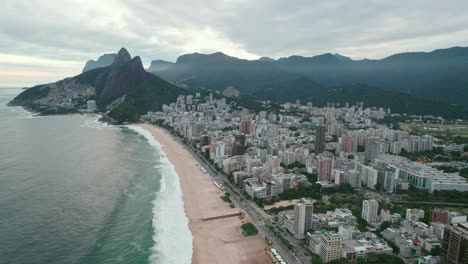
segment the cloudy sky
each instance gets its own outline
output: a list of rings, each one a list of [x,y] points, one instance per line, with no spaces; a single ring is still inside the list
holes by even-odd
[[[0,5],[0,86],[25,86],[57,80],[80,73],[86,60],[95,59],[101,54],[115,52],[124,45],[133,55],[141,55],[146,67],[153,58],[174,61],[180,54],[198,52],[207,53],[221,51],[232,56],[250,59],[266,56],[276,58],[293,54],[311,56],[328,52],[339,53],[356,59],[367,58],[382,58],[395,53],[409,51],[428,51],[455,46],[468,46],[468,0],[428,1],[424,0],[402,1],[351,1],[345,0],[323,1],[301,0],[286,1],[280,0],[258,0],[254,1],[212,0],[112,0],[90,1],[48,0],[1,0]]]

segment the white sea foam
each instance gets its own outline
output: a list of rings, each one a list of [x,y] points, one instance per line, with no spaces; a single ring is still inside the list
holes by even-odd
[[[161,263],[178,264],[191,263],[192,253],[192,235],[188,226],[188,219],[184,212],[183,201],[183,197],[179,179],[174,167],[167,158],[160,145],[155,139],[150,132],[138,126],[129,125],[128,128],[144,136],[152,146],[156,148],[160,154],[159,157],[160,164],[154,167],[161,171],[161,175],[160,190],[156,193],[156,197],[153,201],[153,228],[155,232],[153,238],[155,245],[152,249],[152,253],[149,259],[151,263]]]
[[[81,126],[95,129],[109,129],[116,130],[120,129],[119,127],[112,125],[107,124],[109,123],[104,122],[100,122],[99,119],[103,116],[96,114],[87,114],[83,115],[84,120],[85,119]]]
[[[11,106],[7,108],[16,115],[20,119],[39,118],[44,116],[40,116],[35,113],[32,112],[25,109],[25,108],[18,106]]]

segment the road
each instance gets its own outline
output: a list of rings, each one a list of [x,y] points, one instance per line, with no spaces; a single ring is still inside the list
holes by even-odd
[[[188,151],[193,155],[198,162],[200,166],[203,166],[216,183],[223,186],[223,191],[229,194],[232,201],[236,207],[245,212],[248,219],[259,231],[260,236],[268,242],[271,242],[274,248],[278,250],[278,251],[285,261],[290,264],[303,263],[310,263],[302,252],[302,248],[294,247],[299,249],[299,253],[300,259],[286,247],[266,225],[267,224],[271,223],[271,216],[265,213],[262,209],[257,207],[253,202],[249,200],[241,199],[242,195],[233,185],[195,150],[192,146],[187,147],[188,145],[183,142],[179,136],[172,136]],[[167,134],[171,132],[166,130]],[[228,186],[228,188],[224,188],[224,186]]]
[[[441,202],[433,202],[415,201],[400,201],[402,200],[394,201],[396,200],[390,202],[394,203],[398,203],[415,204],[421,204],[438,205],[450,206],[459,207],[468,207],[468,204],[459,203]]]

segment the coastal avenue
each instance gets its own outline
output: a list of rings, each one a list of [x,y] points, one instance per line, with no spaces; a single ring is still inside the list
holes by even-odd
[[[255,205],[248,201],[246,202],[241,202],[240,193],[229,182],[224,179],[220,173],[215,170],[212,166],[198,155],[191,147],[187,148],[187,145],[180,138],[171,133],[180,144],[193,155],[200,165],[206,165],[207,171],[216,183],[222,185],[222,184],[227,185],[231,188],[225,188],[225,192],[229,193],[231,199],[237,208],[244,211],[249,218],[252,224],[258,229],[261,236],[272,243],[273,247],[278,250],[279,253],[288,264],[305,263],[310,263],[310,258],[306,257],[302,251],[303,250],[298,244],[293,244],[299,253],[300,259],[287,248],[276,236],[265,224],[271,223],[271,217]]]

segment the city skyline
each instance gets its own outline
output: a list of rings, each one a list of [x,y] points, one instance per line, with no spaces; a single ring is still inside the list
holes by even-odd
[[[0,6],[0,116],[4,129],[0,129],[0,233],[0,263],[102,263],[151,264],[155,263],[390,264],[468,264],[468,63],[468,1],[450,0],[444,2],[412,1],[299,1],[129,0],[84,1],[80,0],[5,0]]]

